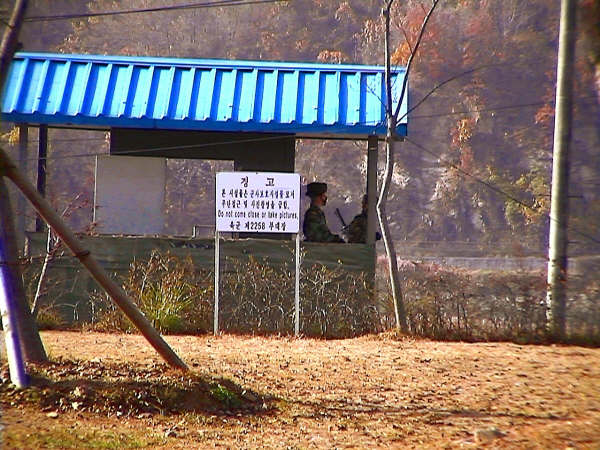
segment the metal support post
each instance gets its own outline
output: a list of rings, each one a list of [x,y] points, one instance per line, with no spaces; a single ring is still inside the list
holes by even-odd
[[[367,195],[368,199],[367,224],[367,238],[366,243],[372,245],[375,243],[375,239],[377,218],[376,206],[377,198],[377,173],[378,151],[378,140],[377,136],[369,136],[368,140],[367,157]]]
[[[214,335],[219,335],[219,297],[220,275],[220,246],[219,231],[215,229],[215,252],[214,256],[215,272],[214,295],[214,316],[213,331]]]
[[[27,209],[26,207],[27,203],[23,195],[19,192],[17,196],[17,211],[15,227],[16,229],[17,245],[20,252],[24,249],[25,233],[27,226]],[[19,169],[23,174],[27,174],[28,168],[28,128],[27,124],[19,124]]]
[[[300,233],[296,233],[295,266],[296,264],[295,283],[295,336],[299,336],[300,332],[300,268],[301,264],[300,247]]]
[[[46,181],[47,161],[48,139],[48,130],[47,125],[40,125],[39,130],[38,153],[37,183],[37,192],[43,197],[45,197],[46,191]],[[38,216],[36,219],[36,224],[35,231],[40,232],[44,230],[44,221]]]

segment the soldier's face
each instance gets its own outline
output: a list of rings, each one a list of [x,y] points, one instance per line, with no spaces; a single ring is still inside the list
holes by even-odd
[[[322,205],[325,206],[327,202],[327,195],[328,194],[325,193],[321,194],[321,197]]]

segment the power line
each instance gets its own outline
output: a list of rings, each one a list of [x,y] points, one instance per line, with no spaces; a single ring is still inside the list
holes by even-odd
[[[289,139],[291,135],[284,135],[280,136],[271,136],[263,138],[258,138],[210,143],[203,143],[163,147],[155,147],[129,150],[125,149],[116,149],[114,153],[92,153],[49,157],[41,158],[46,160],[56,160],[85,157],[102,156],[125,156],[142,153],[147,153],[179,149],[199,148],[213,146],[238,144],[276,140],[283,139]],[[522,201],[499,188],[483,180],[468,172],[418,143],[410,139],[405,137],[405,140],[421,150],[433,156],[439,161],[448,166],[453,168],[463,175],[473,179],[491,190],[511,200],[525,208],[535,212],[536,208]],[[596,243],[600,244],[600,240],[588,234],[575,229],[571,229],[576,233]],[[497,108],[501,110],[509,108],[527,107],[532,104],[525,104]],[[38,161],[40,158],[30,158],[29,161]],[[453,115],[453,112],[446,115]],[[554,220],[551,216],[549,220]],[[471,111],[462,113],[470,113]]]
[[[142,149],[115,149],[111,155],[117,155],[117,153],[121,153],[129,155],[132,154],[156,152],[181,149],[198,148],[213,146],[237,144],[284,139],[288,139],[290,135],[285,135],[281,136],[273,136],[262,138],[247,139],[210,143],[203,143],[162,147],[150,147]],[[495,108],[488,108],[476,110],[468,110],[457,112],[442,113],[435,115],[430,116],[437,117],[450,116],[460,114],[470,114],[475,112],[492,111],[500,111],[504,110],[530,107],[538,103],[529,103],[527,104],[502,106]],[[79,154],[47,157],[43,158],[29,158],[28,161],[37,161],[40,159],[44,159],[48,161],[63,159],[99,156],[108,155],[105,153],[89,153],[85,154]],[[104,138],[83,138],[79,139],[75,138],[71,140],[65,139],[63,141],[74,141],[72,142],[93,140],[104,141]],[[368,122],[363,125],[372,125],[376,128],[380,128],[386,124],[382,121],[376,122]],[[430,117],[429,115],[415,116],[421,118]],[[539,104],[547,104],[547,102],[539,102]],[[306,125],[306,129],[310,129],[310,125]],[[296,129],[302,130],[302,127],[296,127]],[[352,130],[351,126],[345,129]]]
[[[513,109],[526,108],[537,106],[540,106],[552,104],[552,102],[541,101],[543,102],[537,102],[520,104],[501,106],[500,107],[486,108],[458,111],[449,112],[423,115],[417,115],[409,116],[409,119],[422,118],[447,117],[448,116],[470,114],[475,113],[500,111]]]
[[[59,142],[78,142],[99,141],[106,141],[106,138],[54,138],[50,140],[52,143]],[[37,139],[28,139],[27,142],[30,143],[36,143],[40,141]],[[10,143],[10,141],[5,139],[0,139],[0,142],[5,143]],[[98,130],[98,132],[105,132],[102,130]]]
[[[435,157],[439,161],[447,166],[451,167],[463,175],[467,177],[471,178],[491,190],[515,202],[526,209],[537,212],[536,208],[520,200],[492,184],[487,182],[468,172],[451,162],[446,160],[439,155],[418,143],[407,138],[405,140],[421,150]],[[600,240],[586,233],[573,228],[569,226],[568,228],[575,233],[597,244],[600,244]],[[549,220],[556,221],[554,218],[548,215]]]
[[[151,8],[111,11],[107,11],[92,13],[71,14],[40,16],[33,16],[25,19],[24,22],[35,22],[48,21],[69,20],[96,17],[114,16],[132,14],[170,11],[194,9],[199,9],[219,7],[238,6],[271,3],[287,2],[290,0],[217,0],[219,1],[193,3],[178,5],[167,6]]]
[[[549,105],[553,105],[554,101],[542,101],[536,102],[519,104],[499,106],[497,107],[481,108],[469,110],[456,111],[441,113],[422,115],[410,115],[408,119],[422,118],[426,118],[443,117],[457,115],[469,114],[483,112],[491,112],[522,108],[526,108],[538,106]],[[577,98],[577,100],[584,100],[595,96],[585,96]]]
[[[285,139],[289,139],[291,135],[283,135],[281,136],[268,136],[270,137],[227,141],[211,143],[203,143],[162,147],[151,147],[140,149],[114,149],[112,153],[93,153],[69,155],[38,158],[28,158],[28,161],[38,161],[40,158],[49,161],[64,159],[99,156],[127,156],[135,154],[156,152],[181,149],[186,149],[207,147],[224,145],[241,144],[253,142],[258,142]]]
[[[181,149],[200,148],[205,147],[248,143],[284,139],[288,139],[290,135],[283,135],[281,136],[272,136],[263,138],[245,139],[211,143],[203,143],[162,147],[149,147],[141,149],[116,149],[110,154],[115,155],[121,153],[129,155],[143,153],[157,152]],[[535,103],[530,103],[514,105],[507,105],[494,108],[485,108],[474,110],[467,110],[456,112],[450,112],[431,115],[410,116],[409,119],[416,118],[441,117],[487,111],[500,111],[512,109],[525,108],[537,105],[550,104],[547,102],[539,102]],[[28,161],[36,161],[43,159],[50,161],[62,159],[101,156],[108,155],[105,153],[88,153],[84,154],[79,154],[38,158],[29,158]],[[60,139],[56,140],[52,139],[52,142],[73,142],[96,141],[105,141],[105,138],[74,138],[72,139]],[[372,125],[376,128],[384,127],[384,121],[363,123],[366,125]],[[296,127],[296,129],[302,130],[302,127]],[[347,127],[346,130],[351,130],[351,127]],[[305,125],[308,130],[310,125]]]

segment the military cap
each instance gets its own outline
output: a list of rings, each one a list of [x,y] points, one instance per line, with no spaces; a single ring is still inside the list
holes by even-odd
[[[326,183],[316,182],[311,182],[313,183],[309,183],[306,187],[306,195],[310,197],[314,197],[322,194],[326,192],[327,192],[327,185]]]

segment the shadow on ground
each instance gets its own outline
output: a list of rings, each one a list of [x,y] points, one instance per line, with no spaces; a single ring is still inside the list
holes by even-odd
[[[274,413],[275,397],[267,397],[251,391],[227,379],[209,378],[191,372],[183,373],[158,364],[139,366],[128,364],[112,364],[96,360],[89,361],[60,360],[49,363],[30,365],[31,387],[19,390],[10,383],[7,365],[3,366],[0,375],[0,406],[33,404],[39,406],[42,411],[53,412],[79,411],[111,416],[142,417],[158,414],[165,416],[184,413],[193,413],[217,415],[261,415]]]

